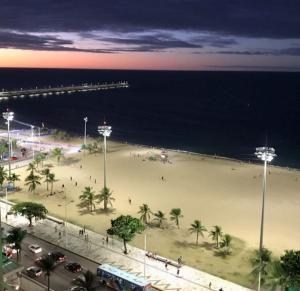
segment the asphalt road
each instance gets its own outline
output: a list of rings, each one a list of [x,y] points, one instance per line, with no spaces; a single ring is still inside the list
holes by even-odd
[[[66,291],[71,289],[72,285],[72,280],[77,277],[81,273],[74,274],[64,268],[66,262],[76,262],[80,264],[84,271],[89,270],[95,273],[98,265],[99,265],[87,259],[67,251],[35,237],[29,234],[28,233],[23,242],[21,256],[19,261],[24,267],[24,273],[27,268],[31,266],[35,266],[34,260],[42,255],[47,255],[51,251],[59,251],[65,255],[66,255],[66,261],[57,265],[54,271],[50,277],[50,286],[53,290],[58,291]],[[29,245],[34,243],[42,247],[42,253],[36,254],[32,253],[28,248]],[[47,286],[47,277],[42,274],[41,276],[34,279]],[[113,290],[107,287],[100,286],[96,290],[107,291],[111,291]],[[5,229],[8,229],[8,225],[2,224]],[[12,259],[16,259],[16,254],[14,254]]]

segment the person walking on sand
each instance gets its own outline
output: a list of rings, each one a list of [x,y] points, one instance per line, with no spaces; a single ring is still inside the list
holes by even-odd
[[[166,259],[165,265],[165,269],[168,270],[168,261]]]
[[[107,235],[106,238],[106,244],[108,244],[109,239]]]
[[[77,180],[75,183],[76,188],[78,184],[77,185]]]
[[[128,200],[128,201],[131,206],[131,202],[132,202],[130,197]]]
[[[94,181],[96,185],[96,178]]]
[[[84,224],[83,229],[83,233],[85,233],[86,227]]]
[[[209,285],[209,289],[211,289],[212,283],[210,281]]]
[[[180,270],[181,269],[177,268],[177,276],[179,276]]]
[[[72,180],[72,175],[70,178],[71,182]]]
[[[164,181],[164,177],[162,175],[161,180]]]

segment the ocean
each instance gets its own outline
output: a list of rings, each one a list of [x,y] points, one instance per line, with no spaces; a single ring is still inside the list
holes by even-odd
[[[92,136],[98,136],[97,128],[105,119],[112,128],[112,139],[126,142],[221,156],[245,160],[255,161],[255,147],[267,145],[274,147],[278,156],[274,161],[275,165],[300,169],[300,73],[274,72],[217,72],[201,71],[197,72],[177,71],[150,71],[104,70],[32,69],[0,69],[0,89],[22,89],[63,85],[117,81],[129,81],[130,88],[90,92],[85,92],[34,98],[14,99],[0,102],[2,112],[8,108],[15,112],[16,119],[21,121],[39,125],[43,122],[47,127],[63,129],[77,135],[84,135],[84,117],[88,116],[87,133]]]

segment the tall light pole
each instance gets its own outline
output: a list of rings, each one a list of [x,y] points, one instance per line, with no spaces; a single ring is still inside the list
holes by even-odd
[[[98,126],[98,130],[99,134],[103,135],[104,139],[104,188],[106,188],[106,137],[109,137],[112,131],[111,128],[111,126],[107,126],[105,121],[104,124],[102,126]]]
[[[262,206],[261,219],[260,235],[259,252],[259,264],[258,285],[258,289],[256,290],[260,291],[261,287],[261,283],[262,263],[262,257],[263,245],[264,225],[264,213],[265,203],[266,185],[267,167],[267,163],[272,161],[275,156],[276,158],[275,150],[274,148],[266,147],[257,147],[256,150],[255,155],[264,162],[264,166],[263,185]]]
[[[88,119],[86,116],[84,119],[85,124],[84,131],[84,146],[86,146],[86,131]]]
[[[34,127],[35,126],[31,125],[31,132],[32,146],[32,150],[33,160],[35,155],[34,149],[34,145],[33,141],[34,135]]]
[[[8,145],[9,155],[8,159],[9,171],[9,178],[11,175],[11,147],[10,142],[11,144],[10,137],[10,122],[13,120],[14,116],[14,112],[8,111],[8,110],[5,112],[3,112],[3,117],[7,122],[6,121],[7,125],[8,139]]]

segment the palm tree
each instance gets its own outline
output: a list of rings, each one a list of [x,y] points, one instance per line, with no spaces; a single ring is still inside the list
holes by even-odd
[[[10,175],[7,179],[8,181],[13,183],[13,187],[15,188],[15,183],[16,181],[20,181],[20,175],[18,175],[14,173],[12,173],[11,176]]]
[[[47,168],[43,170],[41,174],[44,176],[45,176],[45,178],[44,182],[48,183],[47,184],[47,190],[48,192],[49,178],[50,170],[51,169]]]
[[[165,221],[167,220],[165,216],[165,212],[164,214],[163,212],[159,210],[157,213],[154,213],[155,218],[153,219],[157,221],[158,221],[159,227],[161,228],[164,222]]]
[[[104,187],[98,195],[97,194],[99,201],[99,203],[104,202],[104,210],[107,210],[107,206],[109,203],[112,207],[112,201],[115,201],[115,198],[112,197],[112,193],[109,188],[105,187]]]
[[[225,254],[229,254],[230,252],[231,245],[232,239],[232,238],[229,234],[225,234],[223,237],[221,243],[220,241],[220,246],[223,250]]]
[[[48,256],[42,258],[40,261],[40,265],[42,269],[47,277],[48,281],[48,291],[50,290],[50,279],[51,273],[55,268],[55,262],[54,258],[50,255],[46,255]]]
[[[94,201],[97,199],[97,195],[95,195],[95,192],[94,192],[92,187],[85,187],[84,191],[82,191],[82,195],[79,196],[80,200],[82,200],[83,204],[86,204],[88,209],[90,209],[91,213],[93,211],[93,207],[94,209],[96,208],[95,205]]]
[[[195,220],[194,223],[191,224],[191,228],[188,230],[192,233],[196,233],[196,243],[198,246],[198,242],[199,234],[203,237],[204,237],[203,232],[208,230],[202,225],[201,221],[197,220]]]
[[[54,156],[57,160],[58,165],[61,159],[64,155],[63,156],[63,152],[62,148],[54,148],[52,151],[53,158]]]
[[[263,281],[262,282],[271,287],[270,290],[278,290],[277,286],[279,286],[283,287],[287,282],[285,274],[280,260],[276,259],[268,264],[266,267],[266,270],[264,270],[265,275],[263,276],[262,277]]]
[[[36,162],[34,161],[30,163],[29,164],[26,170],[31,172],[35,172],[36,170]]]
[[[222,229],[221,227],[216,225],[217,226],[214,226],[212,230],[210,232],[210,236],[211,236],[213,241],[216,241],[216,245],[218,249],[219,246],[219,238],[222,237],[223,233],[222,234]]]
[[[179,208],[173,208],[170,212],[170,219],[174,221],[175,221],[176,224],[179,230],[179,218],[181,218],[184,216],[181,213],[181,209]]]
[[[141,214],[140,219],[140,220],[146,224],[147,224],[149,219],[150,219],[150,214],[152,213],[148,205],[146,204],[142,204],[144,205],[140,206],[140,209],[138,213]]]
[[[40,179],[41,181],[41,177],[37,175],[34,175],[34,173],[32,170],[28,177],[26,177],[25,182],[26,182],[25,185],[29,185],[29,191],[33,191],[31,192],[35,193],[35,190],[37,186],[41,184]]]
[[[253,268],[251,274],[255,277],[253,278],[258,278],[259,270],[261,270],[261,283],[264,284],[265,280],[266,275],[267,277],[267,270],[266,272],[267,267],[272,261],[272,252],[266,248],[262,248],[262,252],[260,256],[260,250],[255,250],[255,252],[254,256],[251,260],[251,263]],[[261,260],[260,262],[260,258],[261,256]]]
[[[2,165],[1,167],[0,165],[0,185],[2,186],[5,180],[6,178],[7,180],[7,172]]]
[[[21,252],[22,246],[22,242],[25,237],[27,233],[27,231],[25,230],[23,230],[19,227],[14,227],[16,228],[12,228],[8,233],[7,238],[6,236],[6,241],[11,244],[14,244],[14,247],[17,251],[17,260],[19,260],[19,255]]]
[[[77,277],[73,282],[76,286],[79,286],[84,288],[88,291],[91,291],[95,289],[96,275],[92,272],[88,270],[87,271],[82,273],[82,276]]]
[[[53,183],[57,181],[55,178],[55,174],[53,173],[49,173],[48,177],[47,178],[47,182],[51,184],[51,189],[50,193],[53,194]]]
[[[8,150],[7,145],[6,143],[1,142],[0,145],[0,158],[3,159],[3,154]]]

